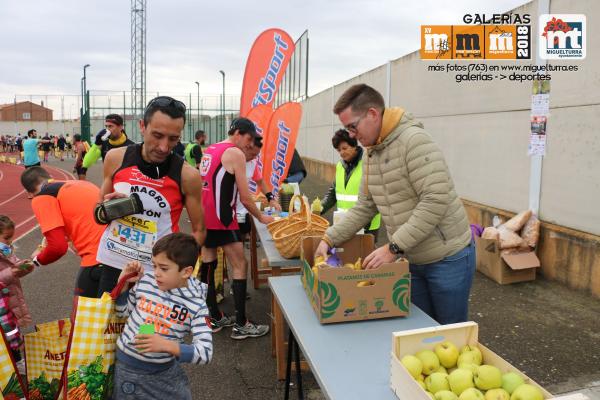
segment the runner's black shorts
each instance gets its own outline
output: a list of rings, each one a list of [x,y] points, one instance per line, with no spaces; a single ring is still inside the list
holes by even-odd
[[[242,242],[241,236],[238,230],[216,230],[208,229],[205,242],[203,247],[210,248],[215,248],[232,243],[238,242]]]
[[[79,167],[75,167],[75,169],[77,173],[77,175],[86,175],[87,171],[87,168],[81,167],[81,166]]]
[[[32,167],[41,166],[41,164],[39,161],[38,163],[30,165],[25,165],[25,169],[27,169]]]
[[[94,298],[100,298],[102,293],[98,292],[101,275],[104,267],[101,263],[96,265],[84,267],[80,267],[76,282],[76,286],[74,292],[75,295],[80,296]]]

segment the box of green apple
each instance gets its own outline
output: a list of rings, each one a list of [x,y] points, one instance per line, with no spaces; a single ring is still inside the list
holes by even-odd
[[[391,388],[400,400],[540,400],[553,398],[552,395],[516,368],[486,347],[478,342],[478,325],[474,321],[427,328],[403,331],[393,333],[391,361]]]

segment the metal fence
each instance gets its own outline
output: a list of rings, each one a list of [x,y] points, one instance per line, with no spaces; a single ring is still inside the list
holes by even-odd
[[[239,114],[239,96],[225,95],[224,114],[221,106],[222,94],[207,95],[195,93],[183,94],[179,93],[147,92],[147,99],[162,95],[168,95],[183,102],[187,108],[186,123],[182,137],[182,142],[192,141],[196,130],[201,129],[206,132],[210,144],[224,139],[231,119]],[[53,111],[53,121],[18,120],[10,115],[4,116],[0,124],[0,134],[24,134],[30,129],[35,129],[43,133],[47,132],[53,135],[82,133],[80,116],[81,110],[81,95],[19,95],[9,98],[0,98],[0,104],[12,104],[26,101],[49,108]],[[89,90],[90,133],[92,138],[104,125],[104,118],[107,114],[114,113],[122,115],[125,121],[125,130],[130,138],[135,141],[141,141],[138,118],[134,116],[131,106],[131,95],[129,91],[115,91]]]
[[[308,30],[306,30],[295,43],[295,49],[284,75],[279,89],[274,102],[275,107],[287,102],[299,102],[307,99],[308,87],[308,73],[309,45]]]

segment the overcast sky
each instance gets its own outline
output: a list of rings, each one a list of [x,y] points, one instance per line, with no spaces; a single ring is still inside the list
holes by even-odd
[[[226,72],[227,94],[239,95],[247,56],[254,39],[265,29],[276,27],[286,30],[295,40],[307,29],[310,37],[309,94],[313,94],[417,49],[420,45],[419,26],[423,24],[460,24],[465,13],[501,13],[522,5],[527,0],[497,0],[493,1],[463,0],[420,0],[416,1],[372,0],[235,1],[147,0],[147,87],[150,92],[196,93],[195,81],[199,81],[202,96],[221,92],[220,68]],[[17,1],[1,0],[0,5],[1,60],[0,65],[0,103],[12,101],[15,94],[78,94],[83,64],[88,63],[88,90],[130,90],[130,0],[23,0]]]

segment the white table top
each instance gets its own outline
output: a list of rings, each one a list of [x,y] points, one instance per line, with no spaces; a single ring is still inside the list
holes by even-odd
[[[395,318],[321,325],[306,296],[299,276],[284,276],[280,277],[269,277],[268,281],[274,296],[306,359],[325,396],[329,399],[339,399],[348,400],[355,399],[398,400],[390,388],[390,360],[392,337],[392,332],[440,325],[415,306],[411,304],[410,315],[404,318]]]

